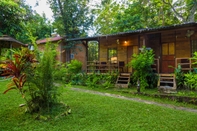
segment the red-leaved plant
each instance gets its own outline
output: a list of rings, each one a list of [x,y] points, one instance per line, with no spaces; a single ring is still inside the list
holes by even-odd
[[[10,75],[8,76],[13,77],[12,80],[12,82],[8,84],[8,89],[4,91],[4,94],[13,89],[15,89],[19,90],[24,99],[24,96],[25,98],[23,88],[26,81],[26,76],[25,72],[28,68],[32,68],[32,63],[36,62],[34,53],[27,48],[21,48],[21,50],[13,54],[13,60],[6,60],[6,67],[5,69],[6,75]]]

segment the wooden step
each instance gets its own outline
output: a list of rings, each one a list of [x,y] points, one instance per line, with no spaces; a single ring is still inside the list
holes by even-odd
[[[160,77],[160,79],[174,79],[174,77]]]
[[[158,85],[158,90],[161,92],[167,93],[171,93],[172,90],[173,92],[176,91],[177,86],[176,88],[176,82],[175,75],[173,74],[159,74]]]
[[[129,73],[120,73],[120,74],[117,79],[115,87],[116,86],[117,87],[124,88],[128,88],[128,86],[130,82],[130,78],[131,74]]]

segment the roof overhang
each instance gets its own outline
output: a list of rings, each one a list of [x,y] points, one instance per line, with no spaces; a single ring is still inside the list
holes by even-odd
[[[196,22],[193,22],[189,23],[179,24],[177,25],[165,26],[154,28],[147,28],[143,29],[135,30],[124,32],[114,33],[116,34],[101,35],[89,37],[77,38],[67,39],[68,43],[70,41],[94,41],[94,40],[96,41],[100,39],[101,38],[106,37],[104,38],[111,37],[117,37],[125,35],[132,35],[130,34],[134,35],[137,34],[153,32],[160,31],[170,30],[182,28],[188,27],[192,27],[197,26],[197,23]]]
[[[19,44],[23,46],[27,46],[25,44],[9,36],[5,35],[1,36],[0,37],[0,41],[13,42]]]
[[[65,37],[57,36],[55,37],[47,38],[39,40],[36,41],[37,44],[43,44],[48,42],[52,42],[59,41],[65,39]]]

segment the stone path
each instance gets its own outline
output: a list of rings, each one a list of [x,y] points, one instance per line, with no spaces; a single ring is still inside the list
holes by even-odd
[[[78,88],[74,88],[74,87],[70,89],[77,91],[84,92],[92,94],[96,94],[98,95],[111,97],[116,98],[127,100],[138,102],[142,103],[155,105],[169,108],[178,110],[182,110],[190,112],[194,112],[197,113],[197,109],[182,107],[180,107],[168,104],[164,104],[152,101],[144,100],[143,100],[139,98],[132,98],[119,95],[107,93],[104,93],[96,91],[89,90]]]

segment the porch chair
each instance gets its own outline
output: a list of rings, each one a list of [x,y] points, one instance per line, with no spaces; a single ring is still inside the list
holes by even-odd
[[[103,72],[101,73],[106,72],[107,64],[107,62],[101,62],[100,65],[100,72]]]
[[[124,68],[125,64],[124,61],[119,61],[119,72],[124,72]]]

